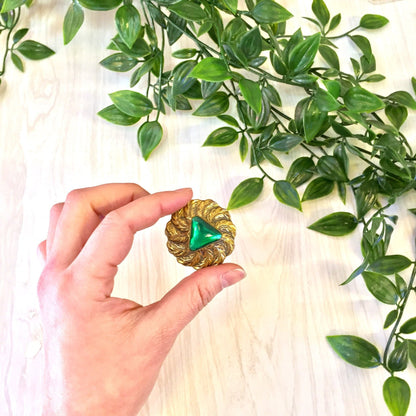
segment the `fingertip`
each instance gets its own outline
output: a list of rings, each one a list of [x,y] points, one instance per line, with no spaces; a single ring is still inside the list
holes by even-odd
[[[223,288],[233,285],[237,283],[246,277],[247,273],[246,274],[245,270],[240,267],[238,267],[230,270],[220,275],[220,279],[222,287]]]
[[[188,187],[184,188],[181,188],[174,191],[175,193],[179,193],[185,195],[190,198],[192,197],[193,193],[193,192],[192,188]]]
[[[222,288],[224,288],[235,284],[245,278],[247,274],[245,270],[239,265],[234,263],[220,264],[222,265],[210,266],[199,270],[193,274],[194,276],[197,274],[215,274],[218,278],[220,282]]]
[[[38,245],[37,249],[37,253],[38,257],[43,263],[46,262],[46,240],[44,240]]]

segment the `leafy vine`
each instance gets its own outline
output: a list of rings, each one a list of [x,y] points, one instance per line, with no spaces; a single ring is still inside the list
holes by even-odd
[[[5,45],[1,61],[0,74],[0,84],[6,70],[6,65],[9,54],[12,62],[20,71],[24,72],[24,64],[21,56],[33,60],[39,60],[44,59],[54,54],[54,51],[45,45],[32,40],[21,40],[25,37],[29,30],[28,28],[17,29],[21,15],[21,7],[24,3],[28,8],[33,1],[23,0],[0,0],[0,37],[5,37]]]

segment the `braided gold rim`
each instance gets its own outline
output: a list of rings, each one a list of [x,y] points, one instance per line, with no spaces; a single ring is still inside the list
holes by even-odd
[[[236,230],[235,226],[232,222],[229,212],[221,207],[214,201],[210,199],[206,200],[198,200],[196,199],[191,201],[184,207],[172,214],[171,220],[167,223],[165,232],[168,239],[167,246],[170,253],[174,255],[179,263],[198,269],[212,265],[217,265],[223,263],[224,259],[234,250],[234,238],[236,234]],[[218,230],[222,235],[221,239],[211,243],[194,251],[190,250],[189,246],[192,217],[198,216]]]

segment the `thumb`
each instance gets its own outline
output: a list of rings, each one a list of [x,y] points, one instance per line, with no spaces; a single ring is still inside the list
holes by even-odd
[[[175,338],[184,327],[224,288],[234,284],[241,280],[246,276],[246,272],[239,266],[235,264],[222,264],[201,269],[195,272],[183,280],[167,293],[157,304],[157,309],[160,314],[160,323],[164,329],[163,333],[172,335]]]

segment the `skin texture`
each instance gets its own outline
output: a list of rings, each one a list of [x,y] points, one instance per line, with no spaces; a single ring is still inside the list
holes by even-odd
[[[225,287],[238,282],[246,274],[237,264],[224,264],[199,270],[183,280],[158,301],[145,307],[130,300],[111,297],[118,266],[130,251],[135,233],[154,224],[158,219],[183,207],[192,197],[192,189],[185,189],[150,194],[137,184],[107,184],[76,190],[69,193],[64,203],[55,204],[51,210],[47,239],[38,246],[45,264],[37,286],[44,332],[45,362],[45,401],[43,415],[102,415],[135,416],[147,399],[155,383],[161,366],[179,333],[217,293]],[[152,275],[139,277],[145,279],[156,279]]]

